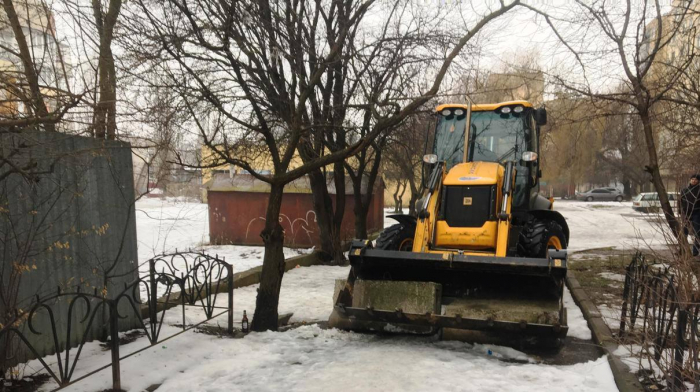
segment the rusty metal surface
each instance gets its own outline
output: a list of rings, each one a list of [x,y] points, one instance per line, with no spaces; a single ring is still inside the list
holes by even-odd
[[[268,202],[266,195],[256,192],[224,191],[208,191],[210,240],[212,244],[220,244],[262,245],[260,234],[265,224],[265,215]],[[282,203],[280,222],[285,231],[285,245],[292,247],[320,246],[319,233],[312,201],[311,194],[303,193],[285,193]],[[373,197],[367,220],[368,231],[372,232],[383,228],[383,191],[377,191]],[[341,240],[351,240],[354,236],[354,226],[355,222],[353,210],[355,199],[353,195],[345,195],[345,212],[341,230]],[[331,195],[334,202],[337,195]]]

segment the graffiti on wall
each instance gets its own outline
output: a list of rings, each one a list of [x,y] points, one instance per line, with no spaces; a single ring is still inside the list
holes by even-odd
[[[280,213],[279,222],[283,228],[285,233],[285,242],[289,245],[294,245],[299,234],[304,235],[308,238],[309,242],[313,242],[311,236],[316,225],[316,212],[309,209],[303,217],[292,219],[285,214]],[[247,226],[245,239],[247,240],[251,232],[251,225],[258,221],[263,222],[267,221],[265,217],[260,216],[250,220]],[[254,235],[260,234],[254,232]]]

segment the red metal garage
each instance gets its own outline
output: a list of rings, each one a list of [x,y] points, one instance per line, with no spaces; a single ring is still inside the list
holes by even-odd
[[[205,186],[207,190],[207,198],[209,209],[209,218],[210,240],[212,244],[230,244],[263,245],[260,233],[264,226],[268,199],[269,185],[248,174],[235,174],[231,176],[224,173],[217,173]],[[304,177],[286,185],[281,208],[280,222],[285,231],[285,245],[291,247],[302,247],[319,246],[320,242],[308,179]],[[367,222],[369,232],[380,230],[383,226],[383,185],[380,179],[375,187]],[[354,207],[355,199],[352,193],[352,187],[348,178],[345,197],[346,206],[341,231],[341,239],[348,240],[354,238]],[[334,201],[337,196],[331,180],[329,190]]]

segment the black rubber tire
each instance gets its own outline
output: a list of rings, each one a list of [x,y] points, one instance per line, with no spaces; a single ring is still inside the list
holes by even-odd
[[[407,249],[407,239],[412,243],[415,233],[415,226],[411,225],[405,226],[401,224],[395,224],[384,229],[380,234],[375,243],[375,249],[388,250],[412,250],[409,248]],[[404,245],[403,249],[399,249],[403,243]]]
[[[564,250],[567,246],[566,237],[562,228],[558,223],[552,220],[541,220],[531,217],[521,231],[518,246],[518,254],[523,257],[546,258],[548,249],[547,245],[552,237],[557,237]]]
[[[622,196],[617,196],[619,197],[616,197],[615,201],[620,202],[624,199],[623,198]]]
[[[594,200],[595,199],[591,196],[588,197],[584,200],[588,202],[589,202]]]

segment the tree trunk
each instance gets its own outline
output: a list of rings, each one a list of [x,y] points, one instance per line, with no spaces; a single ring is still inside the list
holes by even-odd
[[[251,327],[252,331],[278,330],[278,308],[279,296],[284,270],[284,256],[283,252],[284,238],[284,231],[279,221],[283,192],[283,185],[271,185],[266,215],[266,221],[264,229],[261,233],[265,248],[260,284],[256,301],[256,307]]]
[[[421,194],[413,179],[409,179],[408,182],[410,186],[411,190],[411,195],[409,203],[409,215],[413,216],[417,216],[416,205],[417,200],[420,198]]]
[[[319,169],[313,171],[308,175],[312,192],[312,199],[318,227],[321,244],[321,249],[326,255],[329,261],[333,264],[340,265],[346,263],[342,250],[339,230],[336,230],[336,226],[332,199],[328,191],[326,179],[322,171]],[[336,194],[336,204],[344,195]]]
[[[335,208],[335,212],[333,216],[331,238],[333,246],[333,251],[332,253],[334,265],[345,265],[346,261],[342,247],[341,230],[344,217],[346,201],[345,182],[345,177],[344,162],[338,162],[334,164],[334,179],[336,191]]]
[[[355,238],[360,239],[368,239],[367,224],[367,215],[371,201],[372,191],[368,185],[368,195],[362,195],[361,177],[357,181],[353,177],[353,189],[355,201],[354,207],[355,225]]]
[[[381,163],[382,155],[381,150],[384,146],[384,139],[377,144],[372,144],[375,152],[371,167],[367,176],[366,194],[362,195],[362,181],[365,176],[365,166],[361,165],[355,175],[350,175],[353,185],[353,190],[355,201],[354,211],[355,213],[355,238],[364,239],[368,239],[367,217],[372,201],[374,186],[378,176]]]
[[[403,212],[403,198],[406,191],[408,187],[408,180],[404,180],[403,184],[403,188],[400,194],[399,195],[398,208],[397,212],[402,214]],[[410,215],[410,210],[409,213]]]
[[[647,148],[649,163],[646,167],[647,172],[651,173],[652,181],[658,195],[660,204],[665,216],[667,222],[674,235],[678,240],[681,245],[688,243],[681,230],[670,203],[666,189],[661,176],[651,121],[649,114],[649,108],[645,106],[644,110],[640,110],[640,117],[642,122]]]
[[[122,0],[110,0],[107,14],[103,15],[100,0],[92,0],[93,14],[100,37],[98,67],[99,91],[99,98],[94,111],[94,133],[96,138],[106,138],[112,140],[116,139],[116,73],[113,53],[111,50],[111,45],[113,38],[113,33],[122,4]]]
[[[400,200],[398,196],[399,192],[401,188],[401,182],[397,180],[397,186],[395,191],[392,196],[394,200],[395,204],[394,209],[395,214],[400,212]]]
[[[32,108],[33,115],[40,118],[48,118],[49,113],[41,91],[39,79],[31,53],[28,46],[24,32],[13,4],[12,0],[3,0],[3,6],[17,43],[24,75],[30,91],[30,101],[28,106]],[[46,122],[43,127],[48,131],[56,131],[55,125],[51,122]]]
[[[623,183],[624,194],[625,200],[630,200],[632,197],[632,186],[631,181],[627,175],[623,174],[622,185]]]

